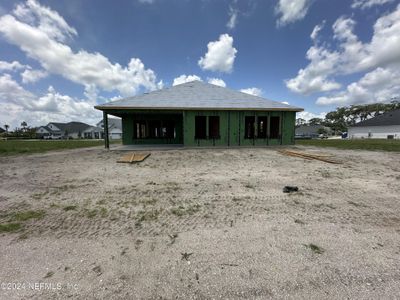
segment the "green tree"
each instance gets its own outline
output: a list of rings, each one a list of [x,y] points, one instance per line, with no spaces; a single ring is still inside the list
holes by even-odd
[[[320,118],[313,118],[309,120],[308,124],[311,125],[319,125],[323,124],[323,122],[324,120]]]
[[[22,130],[25,131],[26,131],[27,126],[28,126],[26,122],[24,120],[21,124]]]
[[[305,119],[299,118],[297,118],[295,123],[296,127],[303,125],[307,123]]]

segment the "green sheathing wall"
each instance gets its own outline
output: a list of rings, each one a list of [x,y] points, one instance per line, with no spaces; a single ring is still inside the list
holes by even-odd
[[[224,146],[228,145],[228,124],[229,126],[228,118],[229,112],[225,111],[185,111],[183,119],[184,129],[184,145],[189,147],[200,146]],[[220,139],[195,139],[195,116],[220,116]],[[207,120],[207,136],[208,134],[208,118]]]
[[[122,116],[122,141],[123,145],[128,145],[133,143],[133,140],[132,142],[134,131],[133,126],[134,124],[132,115],[127,114]]]
[[[284,112],[284,117],[283,124],[284,122],[283,131],[283,139],[282,143],[285,145],[290,145],[294,144],[295,130],[295,124],[296,112]]]
[[[286,145],[294,143],[295,112],[265,111],[254,111],[185,111],[183,119],[184,129],[184,145],[189,147],[204,146],[257,146],[278,145],[282,144]],[[281,137],[277,139],[245,139],[245,116],[256,116],[254,117],[264,116],[268,116],[268,124],[267,129],[269,133],[269,127],[270,117],[275,116],[279,116],[281,122],[280,127]],[[220,134],[221,138],[213,140],[207,139],[195,139],[195,116],[220,116]],[[257,134],[257,121],[255,127],[255,131]],[[208,132],[208,119],[207,121],[207,134]]]

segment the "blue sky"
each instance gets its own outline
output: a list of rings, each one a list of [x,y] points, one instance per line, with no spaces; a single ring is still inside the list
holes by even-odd
[[[270,0],[128,0],[124,1],[74,0],[63,1],[37,0],[19,1],[3,0],[0,5],[0,127],[7,123],[14,127],[24,120],[33,126],[53,121],[79,120],[94,124],[102,116],[93,109],[93,105],[195,79],[199,79],[305,108],[300,117],[307,118],[321,116],[339,106],[363,103],[386,102],[400,94],[400,8],[398,0]]]

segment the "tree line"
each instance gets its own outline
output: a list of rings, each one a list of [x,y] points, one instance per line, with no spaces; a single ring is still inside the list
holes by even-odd
[[[352,105],[343,107],[339,107],[334,111],[327,113],[324,119],[320,118],[313,118],[308,121],[300,118],[296,119],[296,126],[305,125],[322,125],[331,128],[335,133],[342,132],[346,132],[348,127],[353,125],[357,123],[382,114],[391,110],[400,109],[400,99],[395,99],[388,103],[380,103],[361,105]]]
[[[23,121],[21,124],[21,127],[16,127],[14,130],[10,131],[10,127],[8,124],[4,124],[4,127],[5,131],[2,135],[3,137],[16,138],[36,138],[36,127],[32,127],[28,126],[27,122]]]

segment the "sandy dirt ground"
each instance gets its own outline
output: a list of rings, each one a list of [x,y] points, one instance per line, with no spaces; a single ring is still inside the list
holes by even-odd
[[[124,153],[97,148],[0,158],[0,224],[18,223],[21,229],[0,234],[0,299],[276,299],[400,299],[400,153],[341,150],[295,147],[306,152],[331,154],[344,163],[339,165],[284,156],[276,148],[152,151],[150,157],[140,164],[117,164],[116,160]],[[299,186],[298,193],[284,194],[281,189],[286,185]]]

